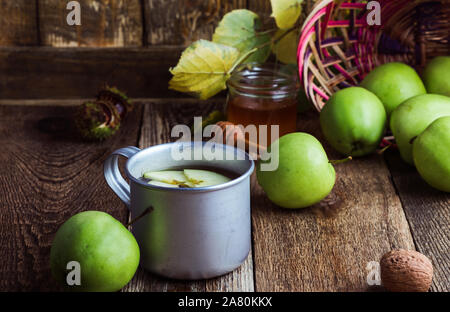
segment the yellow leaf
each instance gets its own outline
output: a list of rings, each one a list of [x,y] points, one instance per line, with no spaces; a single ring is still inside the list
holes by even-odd
[[[301,5],[304,0],[271,0],[272,12],[272,17],[274,17],[278,28],[283,29],[287,29],[293,27],[297,21],[301,13],[302,9]]]
[[[300,34],[300,29],[297,30],[293,30],[289,33],[285,35],[274,45],[272,51],[276,56],[278,60],[285,64],[297,64],[297,52],[298,42]],[[281,36],[287,31],[284,30],[278,30],[275,35],[275,39]]]
[[[175,90],[193,94],[201,99],[208,99],[222,90],[226,89],[226,82],[230,75],[230,71],[238,59],[240,52],[235,48],[205,40],[198,40],[190,45],[182,54],[180,59],[176,67],[170,70],[173,76],[169,83],[169,88]]]

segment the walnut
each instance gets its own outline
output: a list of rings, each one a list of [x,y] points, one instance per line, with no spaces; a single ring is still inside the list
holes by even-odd
[[[432,262],[425,256],[417,251],[400,249],[391,251],[383,255],[380,263],[381,271],[381,279],[384,286],[387,290],[395,292],[426,292],[431,287],[433,272]]]

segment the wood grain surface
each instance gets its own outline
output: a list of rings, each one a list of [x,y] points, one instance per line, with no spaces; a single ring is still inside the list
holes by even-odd
[[[362,291],[369,290],[366,279],[368,272],[365,268],[370,261],[378,261],[385,252],[395,248],[414,249],[414,245],[400,201],[390,181],[389,172],[381,156],[373,156],[360,158],[335,166],[337,181],[332,193],[329,197],[329,204],[323,202],[311,208],[296,210],[282,209],[272,204],[263,193],[262,189],[254,181],[252,202],[254,246],[254,262],[256,291]],[[310,112],[302,115],[298,123],[298,130],[312,134],[324,143],[318,124],[317,112]],[[323,144],[331,160],[341,158],[328,145]]]
[[[398,153],[394,151],[387,153],[386,157],[390,168],[394,185],[401,200],[404,210],[412,231],[416,248],[420,252],[430,258],[434,267],[434,275],[432,287],[432,291],[450,291],[450,194],[438,191],[427,185],[414,168],[402,161]]]
[[[92,47],[129,47],[142,46],[143,40],[143,16],[140,0],[80,0],[81,10],[81,26],[67,24],[66,17],[70,11],[66,8],[68,1],[52,0],[39,0],[39,26],[42,45],[57,47],[79,47],[83,46]]]
[[[449,225],[449,209],[450,195],[430,189],[418,176],[414,169],[400,162],[397,151],[393,151],[385,157],[377,155],[356,159],[336,166],[337,182],[332,194],[318,205],[300,210],[286,210],[271,204],[252,176],[252,213],[253,249],[243,266],[231,273],[214,279],[190,282],[167,280],[140,269],[123,291],[377,291],[383,288],[367,286],[367,262],[379,260],[384,253],[394,248],[417,249],[433,261],[435,272],[432,291],[449,291],[448,256],[450,236]],[[83,210],[103,210],[125,223],[129,218],[127,209],[104,182],[102,167],[104,160],[116,148],[133,145],[143,148],[176,139],[170,137],[170,129],[177,124],[191,124],[193,116],[205,116],[214,109],[223,107],[224,99],[201,102],[194,100],[149,100],[142,107],[138,102],[117,136],[103,143],[90,143],[82,141],[74,134],[70,119],[74,107],[24,106],[0,106],[0,142],[4,149],[0,156],[0,210],[0,260],[0,291],[60,290],[50,277],[49,264],[50,244],[59,226],[72,215]],[[298,121],[299,130],[311,133],[323,141],[315,112],[307,112]],[[324,144],[330,158],[335,159],[339,157],[328,145]]]
[[[248,9],[254,11],[263,19],[264,23],[274,24],[270,16],[272,11],[270,0],[158,0],[80,0],[81,8],[81,26],[69,26],[66,21],[67,14],[71,11],[66,8],[68,1],[52,0],[20,0],[14,1],[0,0],[0,15],[5,16],[0,21],[0,46],[40,45],[56,47],[134,47],[152,45],[165,45],[186,46],[198,39],[211,39],[215,28],[224,15],[234,9]],[[304,16],[312,9],[314,0],[304,0]]]
[[[256,1],[248,1],[248,9],[258,14],[261,18],[266,19],[271,16],[272,11],[271,4],[270,0],[260,0]]]
[[[0,48],[0,98],[7,99],[43,99],[92,98],[100,87],[106,83],[118,86],[132,97],[150,98],[163,97],[180,97],[181,93],[168,90],[168,82],[171,77],[168,69],[177,64],[178,58],[182,50],[178,47],[153,47],[145,49],[139,48],[126,48],[121,49],[111,48],[106,49],[90,48],[50,48],[46,47],[32,48]]]
[[[36,1],[24,0],[0,0],[0,46],[12,46],[35,45],[39,44],[38,36],[37,17],[37,12]]]
[[[0,212],[0,291],[36,291],[59,290],[50,274],[49,261],[50,246],[57,229],[72,215],[85,210],[99,210],[107,212],[124,223],[128,216],[126,208],[105,183],[103,175],[103,163],[113,150],[120,147],[137,144],[138,132],[140,124],[141,106],[136,107],[135,111],[128,116],[121,129],[119,135],[103,143],[86,143],[75,135],[71,120],[73,108],[67,107],[24,107],[0,106],[0,142],[2,149],[0,156]]]
[[[147,32],[147,40],[149,45],[181,45],[185,46],[194,41],[200,39],[211,39],[215,27],[224,15],[233,9],[246,8],[247,0],[187,0],[183,1],[173,0],[143,0],[145,4],[145,20]],[[260,0],[251,0],[256,2]]]

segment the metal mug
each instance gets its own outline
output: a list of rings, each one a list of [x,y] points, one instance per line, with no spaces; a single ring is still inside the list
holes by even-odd
[[[171,154],[171,149],[186,150],[194,155],[200,148],[204,149],[205,143],[199,145],[193,142],[177,142],[153,146],[142,150],[136,147],[127,147],[116,150],[109,156],[104,165],[104,173],[107,183],[117,195],[130,209],[132,219],[140,216],[151,206],[153,211],[138,219],[132,226],[132,231],[140,247],[141,255],[141,265],[150,271],[166,277],[177,279],[202,279],[215,277],[229,272],[240,266],[248,256],[251,246],[250,191],[250,176],[254,169],[254,163],[246,152],[227,145],[213,144],[213,148],[223,153],[225,159],[201,160],[174,160]],[[205,165],[235,172],[239,177],[224,184],[198,188],[167,188],[150,185],[140,178],[144,172],[152,170],[162,170],[174,167],[192,167]],[[124,170],[131,184],[125,181],[118,168],[118,156],[128,157]]]

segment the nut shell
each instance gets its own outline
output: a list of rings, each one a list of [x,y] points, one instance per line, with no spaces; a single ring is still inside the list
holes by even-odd
[[[106,86],[100,90],[97,96],[97,100],[103,102],[108,102],[112,104],[115,108],[120,118],[123,120],[128,113],[132,111],[133,107],[131,102],[125,93],[124,93],[115,87]]]
[[[431,287],[433,272],[432,262],[424,255],[416,251],[399,249],[391,251],[385,254],[380,261],[381,275],[382,283],[387,290],[394,292],[426,292]]]
[[[120,128],[120,118],[116,110],[112,104],[108,102],[97,101],[93,102],[89,100],[78,107],[75,112],[75,124],[79,132],[83,138],[91,140],[102,140],[106,139],[115,133]]]

